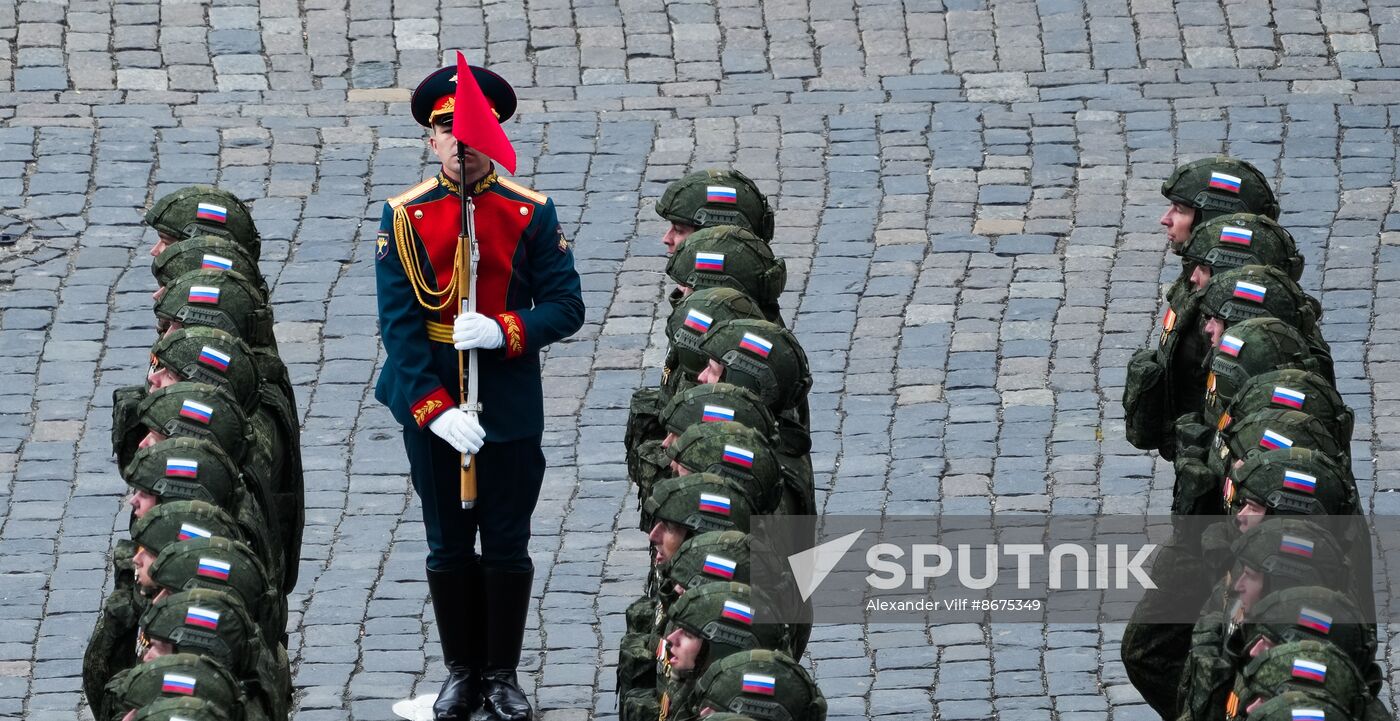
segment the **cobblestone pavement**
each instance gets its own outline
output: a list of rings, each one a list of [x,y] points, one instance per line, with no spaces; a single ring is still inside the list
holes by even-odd
[[[0,255],[0,717],[71,720],[80,713],[79,659],[104,588],[107,549],[126,519],[108,440],[111,389],[140,380],[151,338],[149,243],[137,209],[175,186],[211,180],[255,202],[283,354],[293,371],[304,421],[308,527],[292,639],[301,720],[390,718],[389,699],[435,690],[441,676],[422,570],[425,543],[394,422],[369,392],[377,363],[372,258],[380,202],[425,175],[423,136],[407,114],[408,89],[458,46],[515,82],[523,101],[513,133],[526,183],[552,195],[576,244],[589,312],[584,330],[547,354],[548,476],[534,528],[538,605],[527,636],[529,679],[547,721],[614,717],[613,666],[624,606],[639,590],[646,558],[622,464],[621,427],[630,390],[655,380],[663,348],[661,223],[651,208],[664,183],[697,166],[735,164],[777,199],[779,251],[789,259],[788,313],[815,366],[813,460],[828,510],[1166,512],[1171,469],[1122,442],[1119,396],[1129,353],[1147,343],[1165,270],[1158,185],[1176,161],[1222,150],[1257,162],[1281,189],[1284,217],[1308,255],[1304,286],[1321,297],[1342,391],[1357,410],[1356,470],[1372,513],[1400,513],[1400,313],[1400,236],[1394,130],[1400,111],[1400,6],[1351,0],[1038,0],[728,0],[718,3],[653,0],[407,0],[23,1],[0,5],[0,226],[19,241]],[[850,626],[818,626],[809,652],[834,718],[1149,719],[1116,658],[1121,626]]]

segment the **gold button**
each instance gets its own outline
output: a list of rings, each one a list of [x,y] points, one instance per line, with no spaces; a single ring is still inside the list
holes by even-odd
[[[523,206],[519,208],[519,211],[522,216],[528,215],[528,211],[529,212],[527,208]]]
[[[420,210],[416,210],[415,209],[414,214],[415,219],[422,219],[423,215],[422,211]]]

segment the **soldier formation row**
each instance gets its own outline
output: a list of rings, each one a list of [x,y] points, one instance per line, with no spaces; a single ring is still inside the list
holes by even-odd
[[[152,250],[156,340],[146,384],[118,389],[114,395],[112,441],[121,475],[130,487],[130,540],[118,540],[113,553],[114,587],[105,600],[83,660],[83,689],[95,719],[129,721],[228,721],[287,718],[291,708],[291,677],[286,649],[287,595],[296,586],[304,511],[298,416],[287,370],[277,354],[267,288],[257,267],[261,242],[247,207],[236,196],[209,186],[189,186],[159,199],[144,218],[160,238]]]
[[[1369,534],[1363,522],[1339,527],[1321,516],[1358,516],[1362,511],[1349,457],[1354,415],[1337,392],[1330,350],[1320,331],[1321,304],[1298,286],[1305,262],[1289,232],[1276,222],[1280,208],[1265,178],[1252,164],[1230,158],[1214,157],[1182,165],[1161,186],[1171,206],[1162,218],[1172,251],[1182,257],[1182,272],[1166,293],[1168,305],[1156,347],[1137,352],[1130,361],[1123,399],[1127,439],[1138,448],[1157,450],[1176,467],[1173,497],[1174,534],[1156,558],[1151,575],[1157,587],[1142,599],[1123,635],[1122,657],[1130,679],[1162,718],[1192,721],[1390,719],[1378,697],[1383,679],[1375,660],[1377,648]],[[1184,608],[1201,610],[1194,626],[1174,618]]]
[[[786,281],[786,264],[772,253],[773,211],[754,183],[736,170],[710,170],[693,173],[669,185],[655,210],[672,224],[663,240],[668,250],[667,275],[675,282],[667,328],[669,347],[658,387],[640,389],[633,395],[625,439],[629,477],[637,488],[642,532],[648,533],[652,553],[645,593],[626,610],[627,631],[619,649],[617,694],[622,721],[691,721],[703,717],[715,720],[824,721],[827,704],[808,671],[798,664],[810,635],[810,624],[756,623],[755,608],[789,600],[796,593],[752,588],[750,529],[756,517],[769,514],[813,515],[816,511],[806,395],[812,384],[805,353],[793,334],[785,328],[778,303]]]

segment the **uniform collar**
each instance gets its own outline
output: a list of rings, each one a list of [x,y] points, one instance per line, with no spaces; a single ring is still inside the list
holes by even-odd
[[[498,182],[498,177],[493,168],[469,189],[469,194],[473,197],[479,196],[486,192]],[[448,190],[454,195],[460,195],[459,184],[444,173],[440,171],[438,175],[438,179],[440,186]]]

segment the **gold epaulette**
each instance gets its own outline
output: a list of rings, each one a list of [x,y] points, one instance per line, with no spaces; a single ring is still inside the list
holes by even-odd
[[[526,197],[538,204],[545,204],[548,200],[548,196],[504,178],[498,178],[497,182],[510,190]]]
[[[388,202],[391,207],[397,208],[429,191],[436,187],[438,182],[436,177],[432,177],[424,180],[403,193],[393,197],[389,198]]]

